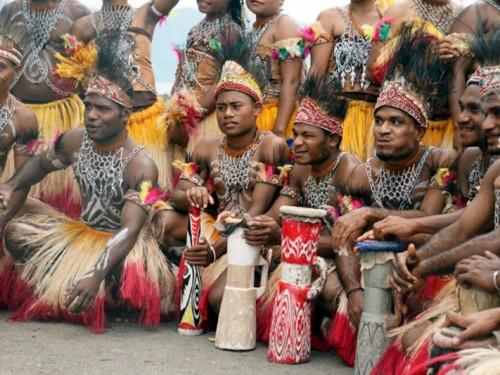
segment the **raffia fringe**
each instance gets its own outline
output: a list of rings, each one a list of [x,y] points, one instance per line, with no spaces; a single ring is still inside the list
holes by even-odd
[[[24,247],[35,249],[28,261],[24,263],[21,278],[34,292],[34,298],[26,302],[16,314],[19,320],[38,319],[81,321],[90,326],[97,332],[102,331],[105,327],[95,323],[95,319],[104,322],[104,318],[97,314],[90,319],[83,314],[80,318],[68,317],[68,313],[63,306],[67,291],[74,280],[90,271],[104,251],[112,233],[94,230],[85,224],[68,218],[62,215],[49,216],[43,215],[26,215],[10,222],[11,230],[14,241]],[[167,315],[173,313],[174,303],[175,277],[162,255],[156,242],[145,227],[141,233],[134,247],[125,260],[120,286],[121,296],[130,307],[141,310],[140,323],[147,325],[157,325],[161,314]],[[104,290],[104,282],[101,286],[101,295]]]
[[[349,100],[348,109],[344,120],[342,141],[341,146],[342,150],[356,155],[363,161],[367,159],[367,155],[372,156],[370,154],[374,140],[372,132],[373,114],[374,103],[358,100]]]

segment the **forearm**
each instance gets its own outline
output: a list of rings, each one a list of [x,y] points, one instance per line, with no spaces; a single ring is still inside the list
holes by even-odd
[[[299,87],[299,80],[294,78],[283,82],[281,86],[280,100],[278,110],[278,114],[275,122],[274,131],[278,133],[286,135],[286,131],[291,118],[295,109],[297,99],[297,95]]]
[[[175,6],[176,6],[179,1],[180,0],[153,0],[153,3],[159,12],[163,13],[164,15],[168,15],[173,8]]]
[[[389,216],[395,216],[405,218],[414,218],[423,217],[427,214],[420,210],[391,210],[383,208],[377,208],[369,207],[367,213],[367,219],[368,223],[372,224],[376,222],[384,219]]]
[[[205,93],[198,98],[198,101],[202,108],[205,110],[203,114],[206,116],[212,113],[215,109],[216,104],[215,95],[216,85],[214,85],[209,87]]]
[[[15,217],[24,204],[28,195],[30,188],[21,188],[23,189],[18,189],[14,191],[9,202],[7,209],[3,215],[2,220],[2,224],[8,223],[11,219]]]
[[[110,238],[103,253],[91,271],[92,276],[95,275],[104,280],[108,274],[124,261],[124,260],[133,248],[136,243],[139,236],[140,230],[139,228],[132,228],[126,226],[122,228]]]
[[[333,258],[334,254],[332,246],[331,237],[329,233],[327,233],[321,235],[319,240],[317,254],[322,257],[327,258]]]
[[[347,254],[340,255],[336,255],[335,258],[336,265],[339,278],[346,292],[356,289],[361,287],[361,271],[359,259],[354,253],[351,249],[347,250]]]
[[[446,214],[429,216],[414,219],[414,227],[413,234],[435,234],[440,230],[452,224],[457,221],[462,214],[463,210],[459,210],[454,212]]]
[[[420,248],[417,251],[419,259],[423,261],[444,252],[449,249],[451,249],[464,242],[468,239],[461,225],[460,221],[459,221],[443,229],[437,233],[427,242]]]
[[[7,182],[14,190],[18,190],[29,189],[33,185],[39,182],[47,175],[55,169],[49,169],[42,160],[43,154],[30,158]]]
[[[500,241],[498,241],[500,234],[500,229],[496,230],[484,235],[476,237],[456,247],[446,251],[444,251],[420,262],[417,268],[418,269],[418,273],[424,276],[434,274],[442,274],[451,273],[457,263],[474,255],[483,255],[486,250],[490,251],[496,254],[500,254]]]

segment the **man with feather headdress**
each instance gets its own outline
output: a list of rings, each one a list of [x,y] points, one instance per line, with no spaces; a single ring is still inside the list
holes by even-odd
[[[5,217],[13,216],[22,204],[23,198],[18,192],[28,188],[52,172],[72,166],[80,190],[83,209],[80,220],[74,220],[44,205],[20,214],[8,223],[4,231],[6,250],[19,267],[16,283],[25,285],[24,301],[13,314],[13,320],[36,319],[82,323],[96,332],[103,332],[106,324],[106,312],[112,307],[136,312],[139,323],[149,326],[158,326],[161,316],[167,316],[174,311],[175,278],[169,265],[163,256],[153,235],[150,223],[156,209],[162,205],[162,195],[157,187],[158,169],[142,146],[135,143],[127,134],[126,123],[133,105],[133,90],[121,60],[116,54],[114,39],[109,37],[100,41],[97,66],[88,81],[85,97],[85,127],[68,131],[59,136],[48,150],[32,158],[7,183],[0,186]]]

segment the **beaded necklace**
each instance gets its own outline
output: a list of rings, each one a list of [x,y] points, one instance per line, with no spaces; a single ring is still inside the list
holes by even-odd
[[[411,209],[412,205],[411,196],[417,183],[417,180],[421,173],[428,157],[430,153],[431,149],[427,149],[418,162],[413,164],[402,171],[393,171],[389,170],[382,164],[376,176],[373,176],[372,167],[371,163],[372,159],[367,162],[365,167],[371,191],[376,204],[381,208],[387,207],[384,203],[399,210]]]
[[[22,14],[26,22],[27,33],[29,33],[33,46],[25,59],[21,69],[11,84],[10,88],[14,87],[23,75],[30,83],[39,84],[43,81],[53,92],[62,97],[67,96],[68,92],[63,91],[58,88],[51,82],[50,77],[52,69],[50,62],[40,58],[40,53],[50,41],[51,33],[54,29],[58,20],[62,15],[67,0],[62,0],[56,8],[52,8],[40,10],[34,10],[28,4],[28,0],[22,0]]]
[[[304,197],[304,206],[310,208],[321,208],[327,204],[330,198],[330,194],[332,186],[332,178],[340,162],[344,155],[344,153],[340,153],[325,175],[318,177],[311,175],[308,177],[304,185],[303,191]]]
[[[453,8],[450,3],[442,5],[433,4],[428,0],[414,0],[417,10],[421,18],[431,23],[443,33],[446,34],[449,30],[455,18]]]

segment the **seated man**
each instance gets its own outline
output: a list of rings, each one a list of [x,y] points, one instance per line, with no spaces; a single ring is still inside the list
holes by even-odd
[[[496,254],[500,254],[500,245],[498,239],[498,229],[500,225],[500,162],[496,161],[489,169],[484,177],[477,195],[467,207],[457,221],[441,230],[416,251],[414,246],[410,245],[407,253],[398,254],[392,277],[392,283],[398,292],[403,293],[419,285],[430,275],[450,274],[459,262],[473,255],[480,255],[487,249]],[[500,47],[500,29],[487,37],[481,36],[473,44],[474,55],[481,66],[481,83],[480,87],[481,103],[485,118],[482,126],[487,144],[487,153],[500,154],[500,123],[498,113],[500,113],[500,68],[497,51]],[[400,329],[398,339],[403,345],[403,350],[411,346],[411,350],[406,361],[402,359],[395,372],[408,371],[418,360],[417,352],[423,352],[425,356],[432,330],[432,325],[440,326],[439,318],[444,319],[443,311],[458,308],[455,288],[450,288],[447,294],[438,299],[415,321]]]
[[[158,193],[151,188],[156,184],[158,172],[154,163],[140,146],[127,136],[126,123],[131,107],[130,84],[123,75],[123,68],[113,55],[112,41],[106,48],[101,48],[96,74],[91,80],[85,96],[85,128],[70,130],[59,137],[50,150],[30,159],[7,183],[0,186],[2,201],[7,210],[4,214],[7,218],[17,212],[24,198],[17,193],[38,182],[51,172],[72,166],[79,186],[84,206],[80,221],[73,220],[53,210],[48,206],[40,204],[36,211],[17,217],[9,222],[5,230],[6,250],[21,267],[20,278],[32,292],[13,316],[16,320],[39,319],[83,323],[97,333],[105,330],[105,304],[140,311],[139,322],[146,325],[159,325],[161,314],[168,314],[174,311],[173,299],[176,279],[152,235],[151,229],[146,225],[152,202],[151,196]]]
[[[208,213],[202,216],[202,237],[198,246],[186,249],[184,253],[185,260],[191,264],[205,266],[203,273],[204,293],[209,293],[208,299],[213,311],[218,312],[225,283],[226,256],[226,243],[213,228],[213,217],[225,211],[244,213],[254,216],[267,212],[281,185],[278,173],[278,166],[286,164],[288,157],[288,149],[285,141],[272,133],[262,132],[257,129],[256,120],[262,106],[262,96],[260,88],[250,74],[232,60],[224,64],[221,78],[216,90],[216,115],[223,136],[203,139],[194,150],[193,161],[189,167],[185,165],[178,186],[171,196],[170,203],[177,211],[164,211],[160,220],[164,233],[163,244],[169,246],[182,244],[186,237],[187,227],[187,218],[185,214],[191,205],[214,214],[210,219]]]
[[[295,164],[289,175],[287,186],[282,189],[280,196],[266,214],[257,216],[249,223],[250,228],[245,232],[245,239],[250,245],[268,247],[281,244],[281,228],[280,207],[287,205],[321,209],[330,203],[339,211],[343,211],[347,207],[338,207],[336,200],[337,194],[342,194],[343,186],[348,184],[348,177],[355,166],[360,162],[355,156],[339,151],[342,134],[342,129],[347,103],[339,95],[334,83],[321,86],[313,76],[305,82],[303,93],[304,98],[299,107],[293,126],[293,151]],[[353,275],[343,271],[343,262],[337,263],[338,275],[333,265],[320,300],[320,308],[331,317],[343,286],[348,298],[350,310],[362,311],[363,295],[355,279],[355,285],[351,285]],[[258,315],[258,338],[264,341],[268,340],[275,289],[281,273],[277,270],[267,285],[271,285],[259,302]],[[318,252],[320,256],[332,259],[334,255],[331,245],[329,228],[325,225],[320,238]],[[348,364],[352,365],[354,358],[336,347],[336,351]],[[342,284],[338,281],[340,276]]]
[[[468,86],[460,100],[460,113],[457,127],[461,132],[462,145],[467,148],[460,156],[457,163],[456,181],[448,185],[447,189],[454,196],[450,196],[450,205],[453,204],[453,211],[445,215],[436,215],[410,219],[406,219],[394,216],[390,216],[385,219],[374,224],[372,233],[360,239],[370,238],[380,240],[395,237],[402,241],[419,245],[423,244],[433,234],[456,221],[462,213],[463,206],[471,202],[478,192],[481,180],[488,169],[498,159],[498,155],[492,154],[488,151],[481,126],[484,118],[481,109],[479,86],[480,75],[477,71],[469,80]],[[441,180],[444,185],[445,181]]]
[[[358,262],[350,249],[358,237],[376,223],[390,215],[401,217],[419,217],[441,213],[446,203],[446,198],[434,177],[438,171],[451,166],[457,157],[453,150],[422,147],[420,143],[426,131],[427,123],[428,104],[435,101],[434,95],[439,95],[446,91],[446,83],[442,78],[446,68],[432,48],[432,42],[425,37],[418,36],[414,37],[405,32],[406,39],[402,38],[398,48],[395,52],[395,61],[391,62],[392,68],[386,72],[386,81],[377,102],[374,113],[375,121],[373,130],[375,141],[376,157],[358,166],[353,170],[346,188],[351,194],[362,195],[373,204],[353,211],[341,217],[336,221],[332,234],[333,249],[344,256],[354,257],[352,264]],[[415,72],[421,72],[418,80]],[[414,51],[413,46],[420,49]]]

